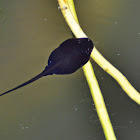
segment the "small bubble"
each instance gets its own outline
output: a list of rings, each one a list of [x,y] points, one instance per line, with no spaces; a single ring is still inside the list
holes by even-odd
[[[117,24],[119,22],[116,21],[113,23]]]
[[[46,18],[45,21],[47,20]]]
[[[75,108],[75,112],[76,111],[79,109]]]
[[[118,52],[118,57],[120,55]]]

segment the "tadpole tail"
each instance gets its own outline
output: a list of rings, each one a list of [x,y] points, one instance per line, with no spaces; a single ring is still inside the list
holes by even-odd
[[[1,96],[2,96],[8,93],[18,89],[31,83],[39,79],[44,76],[44,72],[45,74],[44,70],[43,72],[39,74],[33,78],[22,84],[12,89],[5,92],[1,94],[0,95]]]

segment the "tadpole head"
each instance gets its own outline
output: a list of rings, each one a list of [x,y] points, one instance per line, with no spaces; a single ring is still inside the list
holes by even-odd
[[[92,41],[88,38],[70,38],[72,39],[67,39],[67,40],[60,44],[60,46],[53,51],[50,55],[48,61],[48,66],[52,67],[52,66],[56,68],[53,73],[56,74],[70,74],[74,72],[80,68],[81,67],[88,62],[89,58],[94,46]]]

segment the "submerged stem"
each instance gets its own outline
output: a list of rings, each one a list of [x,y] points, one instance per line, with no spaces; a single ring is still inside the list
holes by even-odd
[[[138,104],[140,105],[140,94],[131,84],[121,72],[113,66],[110,62],[106,60],[96,48],[94,45],[94,48],[92,52],[91,57],[99,66],[109,74],[119,83],[122,88],[132,100],[133,100]],[[61,8],[61,10],[66,21],[74,35],[78,38],[87,37],[87,35],[85,34],[80,26],[77,21],[77,17],[74,16],[77,14],[73,14],[74,12],[70,5],[69,7],[69,1],[74,1],[72,0],[58,0],[59,4]],[[64,8],[65,7],[67,8]]]
[[[89,60],[83,67],[83,70],[86,78],[92,95],[95,105],[100,121],[103,128],[106,139],[111,140],[116,140],[116,139],[111,122],[108,115],[107,110],[105,106],[104,100],[99,86],[98,83],[98,82],[94,73],[93,68]],[[61,10],[67,22],[67,23],[76,37],[78,38],[83,37],[87,37],[85,33],[84,33],[82,29],[79,25],[77,16],[75,10],[73,2],[73,0],[69,0],[65,1],[61,0],[58,0],[59,4],[61,8]],[[72,4],[73,4],[73,6],[69,6]],[[75,22],[70,22],[73,21]]]

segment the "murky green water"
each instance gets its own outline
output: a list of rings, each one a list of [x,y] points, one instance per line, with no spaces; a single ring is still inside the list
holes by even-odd
[[[97,116],[87,84],[83,74],[82,69],[71,75],[59,76],[54,75],[43,78],[28,86],[14,92],[6,96],[0,97],[0,139],[3,140],[30,140],[45,140],[73,140],[105,140],[104,135]],[[57,0],[0,0],[0,92],[7,90],[31,78],[43,70],[47,63],[48,57],[52,50],[58,46],[62,42],[68,38],[72,37],[71,33],[62,16],[57,7]],[[96,46],[104,56],[122,72],[123,72],[136,89],[140,91],[139,82],[140,84],[140,59],[140,46],[140,19],[139,15],[140,11],[139,7],[140,1],[138,0],[107,0],[109,1],[103,0],[99,1],[95,0],[81,0],[75,2],[80,23],[86,33],[94,42]],[[105,99],[106,104],[118,139],[121,140],[140,140],[140,108],[127,96],[116,82],[93,62],[93,65]]]

